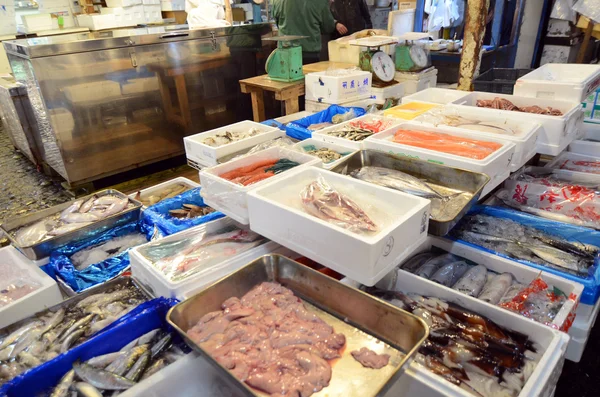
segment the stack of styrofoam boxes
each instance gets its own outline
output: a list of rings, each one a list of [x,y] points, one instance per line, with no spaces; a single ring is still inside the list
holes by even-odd
[[[164,11],[185,11],[185,0],[161,0],[160,4],[161,6],[161,10]]]
[[[430,88],[436,87],[437,81],[437,75],[438,71],[434,66],[418,72],[396,72],[395,76],[395,80],[404,84],[404,95],[409,95]]]
[[[144,17],[146,23],[163,23],[162,14],[162,7],[161,0],[142,0]]]
[[[23,15],[21,18],[24,30],[29,33],[49,30],[53,29],[52,16],[48,13],[42,13],[38,14]]]
[[[145,24],[146,21],[144,13],[144,8],[142,4],[142,0],[107,0],[107,8],[101,8],[101,15],[110,15],[117,27],[135,26],[139,24]]]
[[[317,104],[327,104],[327,106],[334,104],[344,106],[348,106],[352,103],[371,98],[372,76],[371,72],[367,72],[358,70],[349,70],[341,69],[339,70],[310,73],[305,76],[305,92],[306,108],[315,108]]]
[[[61,15],[64,23],[63,27],[67,28],[75,26],[73,15],[69,0],[44,0],[39,3],[39,9],[40,13],[45,13]],[[59,28],[57,19],[53,17],[52,22],[52,29],[57,29]]]
[[[0,36],[7,35],[12,35],[16,33],[16,21],[14,4],[14,0],[0,0]]]
[[[77,22],[80,27],[86,27],[93,31],[108,29],[119,27],[115,18],[113,14],[83,14],[77,16]]]

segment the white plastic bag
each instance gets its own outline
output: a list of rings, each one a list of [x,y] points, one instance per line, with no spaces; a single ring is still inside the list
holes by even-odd
[[[572,7],[573,13],[577,12],[590,19],[596,23],[600,23],[600,0],[580,0]],[[575,22],[575,20],[572,21]]]
[[[573,8],[573,4],[575,0],[556,0],[553,7],[550,17],[554,19],[566,20],[570,21],[574,24],[576,21],[576,14]]]

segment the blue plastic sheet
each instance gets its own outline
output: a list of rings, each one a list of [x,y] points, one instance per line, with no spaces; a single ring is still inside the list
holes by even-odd
[[[74,291],[78,293],[88,288],[105,282],[116,277],[126,270],[130,264],[128,250],[114,257],[107,259],[102,262],[92,265],[81,271],[76,269],[70,258],[76,253],[87,248],[101,244],[113,239],[119,237],[132,233],[145,233],[139,221],[113,228],[102,233],[98,236],[67,245],[51,253],[49,264],[42,267],[42,270],[55,280],[59,278],[67,284]],[[150,236],[146,233],[147,239],[150,240]]]
[[[169,199],[164,200],[148,208],[143,212],[142,219],[143,227],[146,232],[151,234],[154,233],[156,227],[161,236],[166,236],[212,221],[226,216],[220,212],[216,211],[205,216],[188,219],[179,219],[169,215],[169,210],[181,209],[183,204],[192,204],[200,206],[206,206],[200,194],[201,187],[198,187],[187,191],[179,195]]]
[[[366,114],[364,109],[357,107],[344,107],[337,105],[333,105],[322,111],[287,124],[285,129],[288,136],[300,140],[308,139],[312,137],[312,131],[308,130],[308,127],[313,124],[317,124],[327,122],[331,122],[333,117],[338,114],[344,114],[353,109],[357,118]]]
[[[469,215],[479,214],[512,220],[526,226],[535,228],[549,235],[557,237],[564,241],[577,242],[595,245],[600,245],[600,232],[587,228],[559,222],[546,219],[514,210],[491,206],[475,206],[469,213]],[[446,237],[467,245],[523,264],[579,283],[583,285],[584,289],[580,298],[581,304],[594,305],[600,296],[600,258],[596,258],[594,265],[590,267],[588,276],[584,278],[552,268],[524,260],[518,260],[503,254],[472,243],[454,238],[449,235]]]
[[[285,125],[273,119],[269,120],[267,120],[260,123],[260,124],[267,125],[267,126],[279,128],[280,130],[285,131]]]
[[[161,297],[144,303],[124,317],[84,343],[53,359],[16,377],[3,385],[0,389],[0,396],[16,397],[31,396],[36,396],[49,391],[59,382],[62,376],[72,368],[72,364],[77,361],[84,361],[97,356],[114,352],[119,350],[133,340],[156,328],[170,329],[165,319],[167,312],[178,301]]]

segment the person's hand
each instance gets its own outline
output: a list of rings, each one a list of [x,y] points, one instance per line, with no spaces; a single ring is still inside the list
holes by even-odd
[[[336,28],[337,32],[341,35],[344,35],[348,33],[348,29],[343,24],[339,23],[336,24]]]

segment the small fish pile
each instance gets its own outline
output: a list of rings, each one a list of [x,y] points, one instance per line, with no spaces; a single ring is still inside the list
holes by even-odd
[[[8,263],[0,263],[0,308],[6,306],[19,299],[39,289],[40,285],[39,283],[31,279],[30,273],[28,271]]]
[[[417,254],[399,267],[404,270],[494,305],[499,305],[503,307],[513,306],[515,311],[538,322],[548,325],[553,326],[552,322],[566,301],[566,295],[556,287],[550,288],[541,278],[535,280],[528,286],[515,281],[513,274],[507,272],[499,274],[489,270],[483,265],[477,265],[463,258],[450,254],[436,254],[432,252]],[[518,296],[522,298],[518,305],[512,301]],[[527,292],[533,286],[535,286],[535,294]]]
[[[273,282],[263,282],[253,288],[241,298],[231,297],[222,302],[221,309],[206,314],[191,328],[187,330],[187,335],[216,361],[229,370],[240,381],[273,397],[296,396],[308,397],[328,386],[332,376],[332,368],[328,361],[340,357],[340,350],[346,345],[346,337],[340,333],[335,333],[334,329],[322,319],[307,309],[302,300],[294,295],[293,291]]]
[[[558,171],[537,167],[529,167],[506,180],[502,191],[498,192],[496,196],[505,204],[516,209],[543,217],[594,228],[600,229],[600,183],[587,183],[575,180],[568,176],[563,175]]]
[[[175,282],[183,280],[195,274],[209,270],[224,261],[260,245],[268,241],[261,236],[251,231],[235,228],[229,228],[215,233],[202,233],[178,240],[162,241],[156,241],[141,248],[139,252],[149,260],[155,268],[159,270],[168,280]]]
[[[391,127],[395,123],[390,120],[374,119],[368,122],[366,119],[358,120],[352,121],[348,123],[350,127],[370,131],[373,133],[378,133],[383,131]]]
[[[331,149],[327,148],[321,148],[317,149],[314,145],[306,145],[308,146],[303,146],[303,150],[308,154],[318,157],[326,164],[333,162],[342,158],[344,154],[341,154]]]
[[[533,343],[527,336],[504,328],[485,317],[452,303],[433,297],[427,297],[414,294],[407,294],[397,291],[387,291],[374,288],[365,288],[367,292],[384,299],[397,306],[423,319],[430,327],[429,337],[421,346],[415,360],[432,372],[476,396],[495,397],[501,396],[514,397],[518,396],[523,387],[535,369],[540,355]]]
[[[77,270],[80,271],[84,270],[92,265],[100,263],[110,258],[117,256],[133,247],[146,243],[147,239],[144,234],[135,232],[119,237],[114,238],[102,244],[90,247],[77,252],[70,257],[70,259]]]
[[[301,193],[302,204],[305,211],[309,214],[326,221],[332,224],[354,232],[376,232],[380,229],[361,208],[353,201],[330,186],[324,178],[319,177],[319,179],[311,183],[304,188]]]
[[[513,111],[537,114],[556,116],[561,116],[564,114],[559,110],[551,107],[543,108],[536,105],[530,106],[518,107],[508,100],[500,97],[497,97],[492,100],[477,100],[476,104],[478,108],[479,107]]]
[[[322,122],[324,123],[311,124],[307,129],[311,131],[315,131],[323,129],[331,126],[335,124],[328,122]]]
[[[183,204],[181,209],[169,210],[169,215],[176,218],[181,219],[190,219],[207,215],[216,211],[212,208],[207,206],[202,207],[197,205],[191,204]]]
[[[139,290],[131,287],[124,287],[120,286],[103,293],[93,294],[75,303],[52,310],[47,310],[7,328],[0,338],[0,385],[28,370],[44,363],[80,344],[124,315],[146,300]]]
[[[523,225],[511,220],[480,214],[466,216],[451,232],[452,237],[478,245],[513,259],[526,261],[553,268],[582,277],[587,277],[591,266],[600,255],[600,247],[573,241],[566,241],[543,232],[535,228]]]
[[[227,131],[223,133],[218,133],[210,137],[205,138],[202,142],[204,144],[213,147],[219,147],[251,137],[258,135],[264,132],[256,128],[251,128],[250,130],[241,132],[233,132]]]
[[[435,189],[427,182],[406,173],[393,169],[374,166],[366,166],[349,173],[353,177],[371,183],[386,187],[431,200],[431,218],[435,220],[441,220],[446,218],[455,216],[464,206],[470,199],[470,195],[465,192],[460,192],[443,194]],[[459,201],[460,196],[465,196]]]
[[[402,144],[459,156],[479,160],[483,160],[503,146],[500,143],[478,140],[436,132],[398,129],[393,138],[393,142]]]
[[[231,171],[218,175],[222,178],[241,185],[246,186],[256,183],[269,178],[275,175],[286,171],[299,165],[297,162],[285,158],[283,159],[271,159],[261,160],[247,166],[240,167]]]
[[[66,373],[52,391],[49,397],[67,397],[73,394],[86,397],[115,396],[121,391],[127,390],[136,384],[148,378],[185,355],[183,351],[172,344],[172,334],[155,329],[136,339],[125,346],[119,351],[92,358],[83,363],[78,361],[72,364],[72,369]]]
[[[188,190],[192,189],[192,187],[182,183],[175,183],[164,188],[147,196],[142,197],[142,195],[139,191],[136,193],[135,200],[142,202],[143,205],[147,207],[151,206],[169,198],[172,198]]]
[[[352,127],[351,125],[345,125],[333,131],[328,131],[327,135],[335,137],[342,138],[353,141],[362,141],[374,134],[374,132],[370,130],[356,127]]]
[[[428,121],[435,125],[445,125],[465,129],[482,132],[513,136],[518,136],[520,132],[510,127],[504,122],[483,121],[479,120],[462,117],[463,116],[442,114],[438,116],[430,115],[427,114],[418,120]]]
[[[585,160],[576,160],[566,159],[557,165],[556,168],[559,169],[577,172],[592,174],[596,174],[600,175],[600,158],[596,160],[595,159]],[[600,153],[597,154],[600,156]]]
[[[11,232],[12,236],[19,246],[24,247],[29,247],[50,238],[68,233],[119,213],[128,208],[129,199],[111,195],[100,196],[94,195],[87,199],[77,200],[59,214],[52,215],[32,224],[22,227]]]

